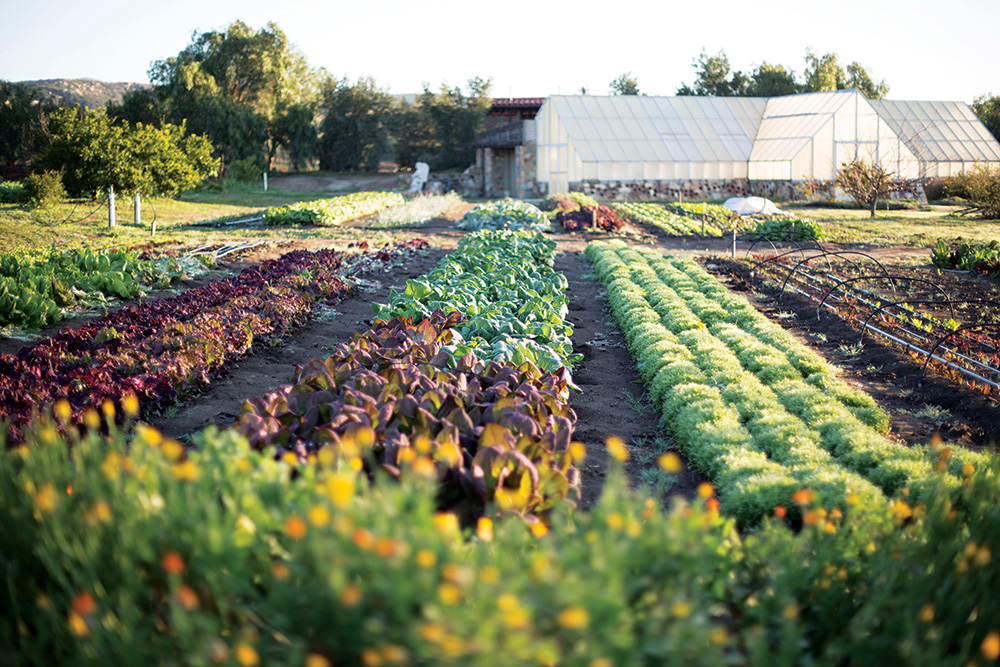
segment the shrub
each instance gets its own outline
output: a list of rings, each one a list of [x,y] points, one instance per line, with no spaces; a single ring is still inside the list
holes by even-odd
[[[31,208],[49,208],[67,196],[63,183],[61,171],[46,171],[30,175],[24,182],[24,191],[25,199]]]
[[[23,183],[19,182],[4,182],[0,184],[0,204],[7,203],[24,203],[27,197]]]
[[[230,163],[227,168],[227,175],[238,181],[249,183],[256,183],[261,180],[263,171],[253,156],[239,160],[235,160]]]
[[[959,181],[967,194],[969,201],[967,213],[977,213],[982,217],[988,219],[1000,219],[1000,167],[992,166],[986,163],[977,163],[973,169],[962,176]]]

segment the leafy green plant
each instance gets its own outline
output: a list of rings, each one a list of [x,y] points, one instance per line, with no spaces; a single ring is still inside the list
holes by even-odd
[[[30,174],[23,183],[25,201],[33,208],[49,208],[66,197],[66,190],[63,184],[61,171],[47,171],[43,172]]]
[[[756,226],[749,234],[749,238],[756,240],[794,241],[817,240],[823,240],[824,236],[823,230],[820,224],[814,221],[800,218],[790,218],[786,216],[773,216],[758,221]]]
[[[0,182],[0,204],[12,204],[23,203],[27,201],[27,196],[23,182],[16,181],[12,182]]]
[[[471,230],[488,230],[523,229],[535,231],[550,231],[551,224],[547,216],[535,206],[526,202],[510,198],[506,198],[496,202],[479,205],[467,213],[457,224],[457,228]]]
[[[936,267],[952,270],[966,270],[982,273],[992,278],[1000,278],[1000,241],[994,240],[983,243],[961,243],[953,247],[947,245],[940,238],[931,253],[931,261]]]
[[[390,206],[401,204],[405,201],[401,194],[393,192],[360,192],[322,200],[301,202],[267,210],[264,214],[264,225],[300,225],[304,224],[326,226],[338,225],[348,221],[370,215]]]

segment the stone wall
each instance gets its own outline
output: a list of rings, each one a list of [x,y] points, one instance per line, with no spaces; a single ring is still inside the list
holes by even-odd
[[[755,196],[785,200],[816,200],[849,198],[831,181],[804,181],[729,179],[679,179],[673,180],[617,181],[603,181],[593,180],[569,182],[570,191],[578,191],[602,201],[700,200]],[[918,180],[901,186],[899,190],[890,194],[889,199],[913,199],[927,203],[922,182]]]

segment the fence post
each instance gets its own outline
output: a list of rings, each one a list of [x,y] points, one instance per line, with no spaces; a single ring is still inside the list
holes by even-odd
[[[109,202],[108,216],[109,224],[109,228],[114,228],[116,224],[115,197],[113,187],[114,186],[109,186],[108,190]]]
[[[266,171],[264,171],[263,174],[263,190],[266,191],[268,190],[268,175]]]
[[[141,197],[139,192],[137,191],[134,197],[134,224],[139,227],[141,220]]]
[[[735,259],[736,255],[736,231],[735,226],[732,231],[731,257]]]

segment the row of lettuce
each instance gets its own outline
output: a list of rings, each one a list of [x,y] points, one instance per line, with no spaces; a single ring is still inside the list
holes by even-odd
[[[491,232],[471,235],[458,254],[381,306],[374,327],[340,346],[330,358],[297,368],[293,385],[246,404],[238,430],[198,433],[191,451],[142,425],[121,430],[111,402],[87,413],[84,430],[72,423],[68,404],[57,401],[54,420],[29,424],[23,447],[0,455],[0,551],[9,575],[0,579],[0,647],[11,664],[130,664],[156,662],[256,665],[527,664],[549,665],[692,664],[914,664],[961,665],[1000,658],[1000,614],[993,596],[1000,579],[991,557],[1000,547],[1000,520],[993,469],[966,461],[958,487],[950,471],[956,457],[937,451],[937,481],[890,505],[865,479],[837,471],[786,416],[776,415],[773,426],[799,436],[788,455],[801,457],[796,482],[811,482],[744,535],[720,512],[710,484],[701,485],[696,502],[670,505],[631,494],[614,466],[600,501],[589,512],[572,512],[576,470],[586,453],[572,441],[573,415],[565,400],[571,386],[565,368],[551,374],[491,344],[508,326],[501,316],[470,324],[491,305],[467,295],[468,316],[437,311],[436,280],[465,281],[446,267],[495,251],[494,277],[538,267],[519,281],[560,311],[564,280],[549,275],[551,242],[533,233]],[[728,301],[696,267],[591,245],[599,272],[636,297],[646,288],[690,326],[677,326],[625,309],[646,333],[630,332],[629,342],[641,356],[643,375],[654,379],[683,358],[691,399],[721,439],[741,427],[757,438],[771,419],[728,417],[714,392],[741,397],[733,406],[777,410],[766,388],[799,379],[832,399],[819,412],[846,422],[829,430],[884,429],[884,415],[862,395],[837,383],[825,366],[765,327],[738,301]],[[708,333],[741,343],[773,376],[740,372]],[[833,484],[803,470],[814,463],[858,491],[839,505]],[[126,428],[138,413],[135,401],[125,400]],[[723,327],[723,310],[738,313],[732,328]],[[742,448],[767,474],[766,458]],[[667,290],[694,304],[686,312]],[[683,428],[697,430],[705,420],[688,419]],[[708,460],[686,442],[692,461]],[[686,407],[679,396],[671,401],[678,416]],[[618,443],[608,449],[613,458],[626,455]],[[713,374],[708,359],[729,368]],[[790,531],[785,511],[799,515]],[[536,342],[557,354],[559,344]]]
[[[236,360],[264,345],[275,345],[310,317],[318,305],[336,303],[353,290],[342,278],[353,266],[369,270],[386,264],[393,255],[427,247],[423,240],[398,243],[389,250],[364,251],[346,256],[330,249],[317,252],[295,251],[243,270],[240,274],[166,298],[129,305],[75,328],[67,328],[41,342],[23,347],[17,354],[0,354],[0,415],[9,425],[8,439],[17,441],[38,408],[65,399],[73,421],[78,423],[89,409],[99,407],[105,399],[118,400],[129,394],[138,398],[146,409],[153,410],[207,385]]]
[[[719,488],[723,512],[738,518],[743,526],[751,526],[780,506],[794,508],[793,496],[799,489],[810,488],[827,509],[857,506],[875,514],[890,515],[890,498],[906,493],[911,500],[921,501],[944,486],[956,492],[969,469],[985,467],[988,457],[968,450],[953,450],[943,460],[940,451],[919,447],[904,448],[884,438],[889,418],[868,395],[845,384],[831,366],[739,296],[733,294],[691,260],[669,260],[653,252],[631,249],[622,244],[593,243],[586,249],[608,291],[611,309],[624,333],[654,402],[663,411],[664,421],[687,458]],[[949,473],[942,478],[938,466]]]

